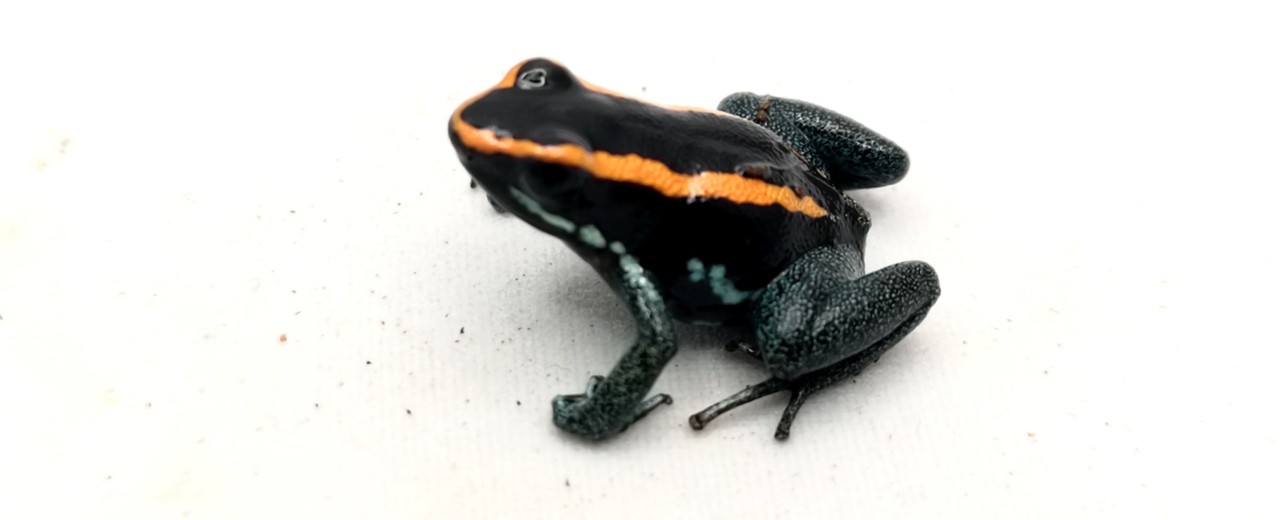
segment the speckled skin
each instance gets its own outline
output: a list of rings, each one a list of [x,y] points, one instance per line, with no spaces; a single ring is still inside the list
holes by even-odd
[[[800,101],[742,92],[728,96],[719,104],[718,109],[750,120],[772,131],[785,141],[814,168],[816,173],[828,179],[840,190],[866,189],[891,185],[902,179],[910,168],[907,154],[892,142],[853,120],[818,106]]]
[[[735,407],[784,389],[791,390],[791,400],[775,433],[777,440],[787,439],[796,413],[810,395],[834,383],[855,375],[892,347],[919,324],[940,295],[940,287],[936,273],[928,264],[917,261],[899,263],[864,276],[860,252],[848,246],[839,245],[815,249],[780,276],[757,299],[752,313],[757,345],[730,345],[744,350],[763,361],[772,378],[732,396],[690,417],[690,425],[697,430],[717,416]]]
[[[745,322],[754,329],[755,344],[743,347],[761,359],[771,378],[692,416],[689,423],[697,430],[722,412],[778,390],[791,390],[792,399],[774,436],[785,439],[799,406],[814,392],[859,372],[919,324],[940,293],[936,274],[926,263],[906,262],[864,276],[863,251],[870,221],[865,211],[840,191],[895,183],[907,172],[907,155],[895,144],[843,116],[804,102],[746,94],[732,94],[720,104],[721,114],[665,108],[619,96],[582,84],[565,68],[547,60],[529,60],[513,71],[521,78],[515,87],[491,91],[458,109],[449,131],[462,163],[494,202],[537,228],[561,239],[590,264],[626,303],[637,324],[637,339],[607,377],[592,376],[584,393],[558,396],[552,402],[553,421],[560,429],[591,439],[608,438],[672,399],[665,394],[647,395],[677,348],[672,319],[716,323]],[[469,127],[490,129],[533,146],[565,145],[657,160],[676,175],[698,176],[703,171],[732,172],[815,199],[826,212],[821,216],[807,216],[775,206],[737,203],[717,197],[670,198],[642,185],[602,179],[583,169],[470,147],[458,131],[459,120]],[[525,82],[526,75],[535,73],[537,81]]]

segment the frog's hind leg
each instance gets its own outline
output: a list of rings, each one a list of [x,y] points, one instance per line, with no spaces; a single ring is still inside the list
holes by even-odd
[[[772,378],[748,388],[690,417],[690,425],[697,430],[719,415],[741,405],[782,390],[790,390],[791,398],[775,433],[776,439],[787,439],[795,416],[808,397],[830,385],[858,374],[896,344],[922,321],[940,293],[938,280],[933,268],[922,262],[903,262],[862,277],[859,256],[852,246],[831,246],[810,252],[766,287],[754,305],[753,318],[759,352]]]
[[[851,119],[828,109],[803,101],[745,93],[737,93],[726,97],[718,106],[719,110],[737,115],[767,128],[777,134],[812,165],[818,172],[842,190],[872,188],[894,184],[904,177],[909,167],[909,157],[903,149],[888,139]]]

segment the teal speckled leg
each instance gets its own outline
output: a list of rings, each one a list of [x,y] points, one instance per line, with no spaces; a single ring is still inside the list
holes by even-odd
[[[802,101],[745,93],[735,93],[723,99],[717,108],[752,121],[771,130],[785,140],[821,174],[842,190],[872,188],[894,184],[904,177],[909,167],[909,160],[905,151],[893,142],[851,119],[825,108]]]
[[[860,253],[852,246],[832,246],[811,251],[766,287],[755,302],[752,317],[760,356],[773,378],[748,388],[690,417],[690,425],[698,430],[717,416],[736,407],[781,390],[790,390],[792,396],[775,434],[779,440],[788,438],[792,420],[807,398],[825,387],[857,374],[891,348],[920,323],[940,294],[937,276],[930,266],[922,262],[903,262],[863,276]]]
[[[665,365],[676,354],[676,339],[675,330],[661,294],[644,270],[625,254],[621,265],[617,267],[615,287],[626,302],[636,321],[638,340],[615,366],[607,378],[592,376],[584,394],[557,396],[553,401],[553,421],[561,429],[593,440],[604,438],[622,431],[660,405],[672,403],[672,399],[664,393],[646,397]]]

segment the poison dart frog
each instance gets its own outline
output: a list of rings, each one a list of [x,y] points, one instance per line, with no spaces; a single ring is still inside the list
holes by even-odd
[[[593,85],[555,61],[538,58],[515,65],[498,84],[458,106],[448,122],[448,134],[463,166],[496,206],[560,240],[590,264],[625,303],[636,323],[638,337],[606,377],[591,376],[584,392],[552,399],[552,419],[558,428],[592,440],[614,436],[671,399],[667,394],[649,394],[655,381],[678,349],[674,321],[744,325],[755,337],[728,345],[758,359],[770,377],[689,417],[695,430],[732,408],[785,389],[791,395],[774,436],[786,440],[794,418],[808,397],[828,386],[859,373],[920,324],[941,293],[935,270],[919,260],[899,263],[868,274],[864,268],[864,246],[870,218],[843,190],[881,187],[899,181],[908,170],[908,156],[899,146],[847,117],[806,102],[747,93],[731,94],[714,110],[652,104]]]

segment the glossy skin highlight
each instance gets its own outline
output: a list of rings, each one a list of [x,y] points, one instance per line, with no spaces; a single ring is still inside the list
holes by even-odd
[[[809,394],[859,371],[921,321],[938,294],[936,274],[924,263],[901,264],[864,277],[862,254],[870,221],[865,211],[841,192],[842,186],[871,187],[895,182],[906,173],[906,154],[893,143],[843,116],[803,102],[744,94],[729,96],[717,111],[650,104],[582,81],[558,63],[536,58],[514,66],[497,85],[462,104],[449,119],[449,135],[464,166],[495,203],[538,229],[561,239],[596,269],[628,306],[637,322],[638,339],[606,378],[593,377],[584,393],[553,399],[553,420],[564,430],[595,440],[616,434],[671,398],[647,394],[677,346],[671,320],[747,324],[757,337],[743,349],[756,354],[773,377],[747,394],[739,393],[689,419],[697,429],[723,411],[778,390],[791,390],[793,400],[776,435],[785,439],[795,413]]]

